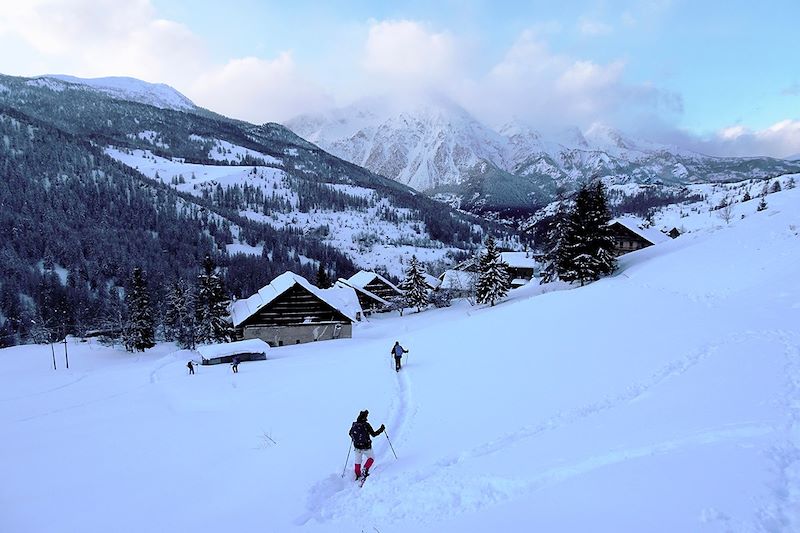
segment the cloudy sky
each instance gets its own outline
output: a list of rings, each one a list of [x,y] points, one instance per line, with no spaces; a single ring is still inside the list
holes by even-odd
[[[367,95],[432,91],[449,96],[491,126],[516,117],[543,129],[602,122],[638,134],[715,154],[788,156],[800,153],[800,45],[795,27],[800,16],[799,0],[748,0],[534,1],[442,0],[320,2],[239,0],[0,0],[0,73],[28,76],[53,73],[92,77],[123,75],[172,85],[200,105],[230,116],[257,122],[285,120],[295,115],[343,105]]]

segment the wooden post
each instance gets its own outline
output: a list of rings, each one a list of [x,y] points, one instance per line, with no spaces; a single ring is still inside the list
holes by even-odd
[[[63,340],[65,353],[66,368],[69,369],[68,355],[67,346],[67,339],[65,336],[64,342]]]
[[[54,353],[54,349],[52,341],[51,344],[51,351],[52,353],[54,370],[57,370],[56,361]]]

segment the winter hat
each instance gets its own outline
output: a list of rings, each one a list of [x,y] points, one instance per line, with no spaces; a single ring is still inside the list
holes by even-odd
[[[368,415],[368,410],[364,410],[360,412],[357,419],[359,421],[364,421],[367,419]]]

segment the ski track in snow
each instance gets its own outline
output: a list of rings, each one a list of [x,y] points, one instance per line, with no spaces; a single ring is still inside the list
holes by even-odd
[[[771,455],[778,478],[773,491],[778,504],[766,505],[759,514],[759,525],[735,524],[736,530],[781,531],[798,529],[800,513],[800,347],[790,331],[748,331],[705,346],[667,364],[647,379],[630,385],[621,393],[564,413],[559,413],[537,425],[525,427],[453,456],[442,458],[430,467],[413,471],[384,467],[379,480],[372,480],[361,489],[347,490],[351,483],[329,478],[315,487],[309,500],[309,512],[297,520],[296,524],[304,524],[313,517],[318,521],[352,520],[369,530],[377,519],[387,523],[406,520],[423,522],[432,517],[454,516],[468,511],[472,512],[530,494],[600,468],[630,460],[668,454],[684,449],[784,433],[790,435],[789,441],[775,447]],[[473,459],[501,452],[524,441],[587,419],[598,414],[636,402],[661,384],[681,377],[714,354],[725,353],[725,346],[740,344],[749,340],[778,341],[786,348],[788,389],[784,401],[790,406],[791,420],[787,427],[778,428],[764,423],[747,423],[723,425],[642,446],[606,451],[569,464],[556,466],[531,479],[511,479],[499,476],[463,476],[454,468]],[[392,421],[400,441],[410,412],[416,413],[411,400],[410,385],[407,375],[402,371],[398,375]],[[712,509],[703,517],[705,522],[723,522],[733,527],[727,516]],[[375,460],[392,461],[393,457],[384,448]],[[373,523],[361,524],[363,517],[370,517]]]
[[[770,454],[778,478],[772,489],[773,501],[761,507],[758,513],[758,522],[754,531],[800,531],[800,337],[786,330],[769,331],[769,336],[783,343],[786,360],[785,371],[787,392],[784,397],[785,408],[791,416],[784,429],[788,439],[773,446]]]
[[[375,465],[372,469],[373,473],[382,470],[381,477],[385,476],[394,469],[391,464],[397,461],[387,441],[393,438],[393,445],[402,443],[409,414],[412,418],[418,408],[413,404],[407,362],[398,373],[394,369],[394,359],[390,355],[391,371],[396,374],[393,399],[390,406],[390,416],[386,425],[386,442],[379,441],[374,445]],[[374,484],[374,478],[363,487],[358,487],[352,480],[346,468],[352,464],[348,461],[345,467],[344,475],[331,475],[314,485],[307,496],[307,512],[295,519],[295,525],[303,525],[313,518],[321,522],[337,518],[336,508],[348,506],[351,500],[368,491],[367,487]],[[392,428],[392,436],[388,436],[388,428]],[[363,527],[374,528],[373,524],[368,524]]]

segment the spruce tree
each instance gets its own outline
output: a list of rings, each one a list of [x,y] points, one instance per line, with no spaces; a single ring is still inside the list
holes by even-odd
[[[194,325],[193,296],[187,283],[183,280],[179,280],[173,283],[166,298],[166,310],[164,316],[164,332],[166,341],[175,341],[183,348],[194,349]]]
[[[145,277],[141,268],[136,267],[133,271],[131,285],[126,297],[128,311],[128,317],[124,334],[124,343],[127,350],[132,351],[143,351],[154,346],[154,327],[155,323],[153,311],[150,301],[150,297]]]
[[[764,197],[762,197],[758,205],[757,206],[757,211],[762,211],[767,209],[767,204]]]
[[[791,176],[787,182],[786,187],[787,189],[791,189],[795,188],[796,184],[795,178]]]
[[[499,252],[496,248],[495,241],[490,235],[486,242],[486,252],[480,256],[479,263],[479,272],[477,286],[477,302],[481,304],[489,303],[493,307],[497,301],[506,295],[510,287],[508,269],[508,265],[503,262]]]
[[[781,185],[779,180],[775,180],[770,188],[770,192],[773,193],[779,192],[782,190]]]
[[[548,283],[558,279],[558,265],[562,263],[564,250],[563,246],[564,242],[564,237],[569,217],[566,205],[566,200],[562,199],[559,203],[551,228],[547,234],[546,239],[546,250],[544,260],[544,267],[541,272],[540,283]]]
[[[594,186],[583,186],[578,192],[574,207],[568,218],[563,237],[561,251],[557,265],[558,276],[564,281],[579,281],[582,287],[587,282],[596,280],[613,272],[616,268],[616,258],[614,254],[614,241],[609,225],[611,219],[602,182],[598,181]]]
[[[329,278],[323,262],[320,261],[317,273],[316,286],[322,289],[329,288],[331,285],[330,278]]]
[[[203,262],[203,272],[198,276],[198,280],[195,301],[195,340],[198,344],[227,342],[231,340],[233,336],[227,305],[228,301],[226,297],[222,280],[215,272],[216,267],[212,258],[207,255]]]
[[[405,279],[400,283],[399,287],[403,292],[403,299],[405,304],[409,307],[416,307],[419,312],[423,306],[428,306],[428,286],[425,280],[422,268],[415,255],[413,256],[406,271]]]

